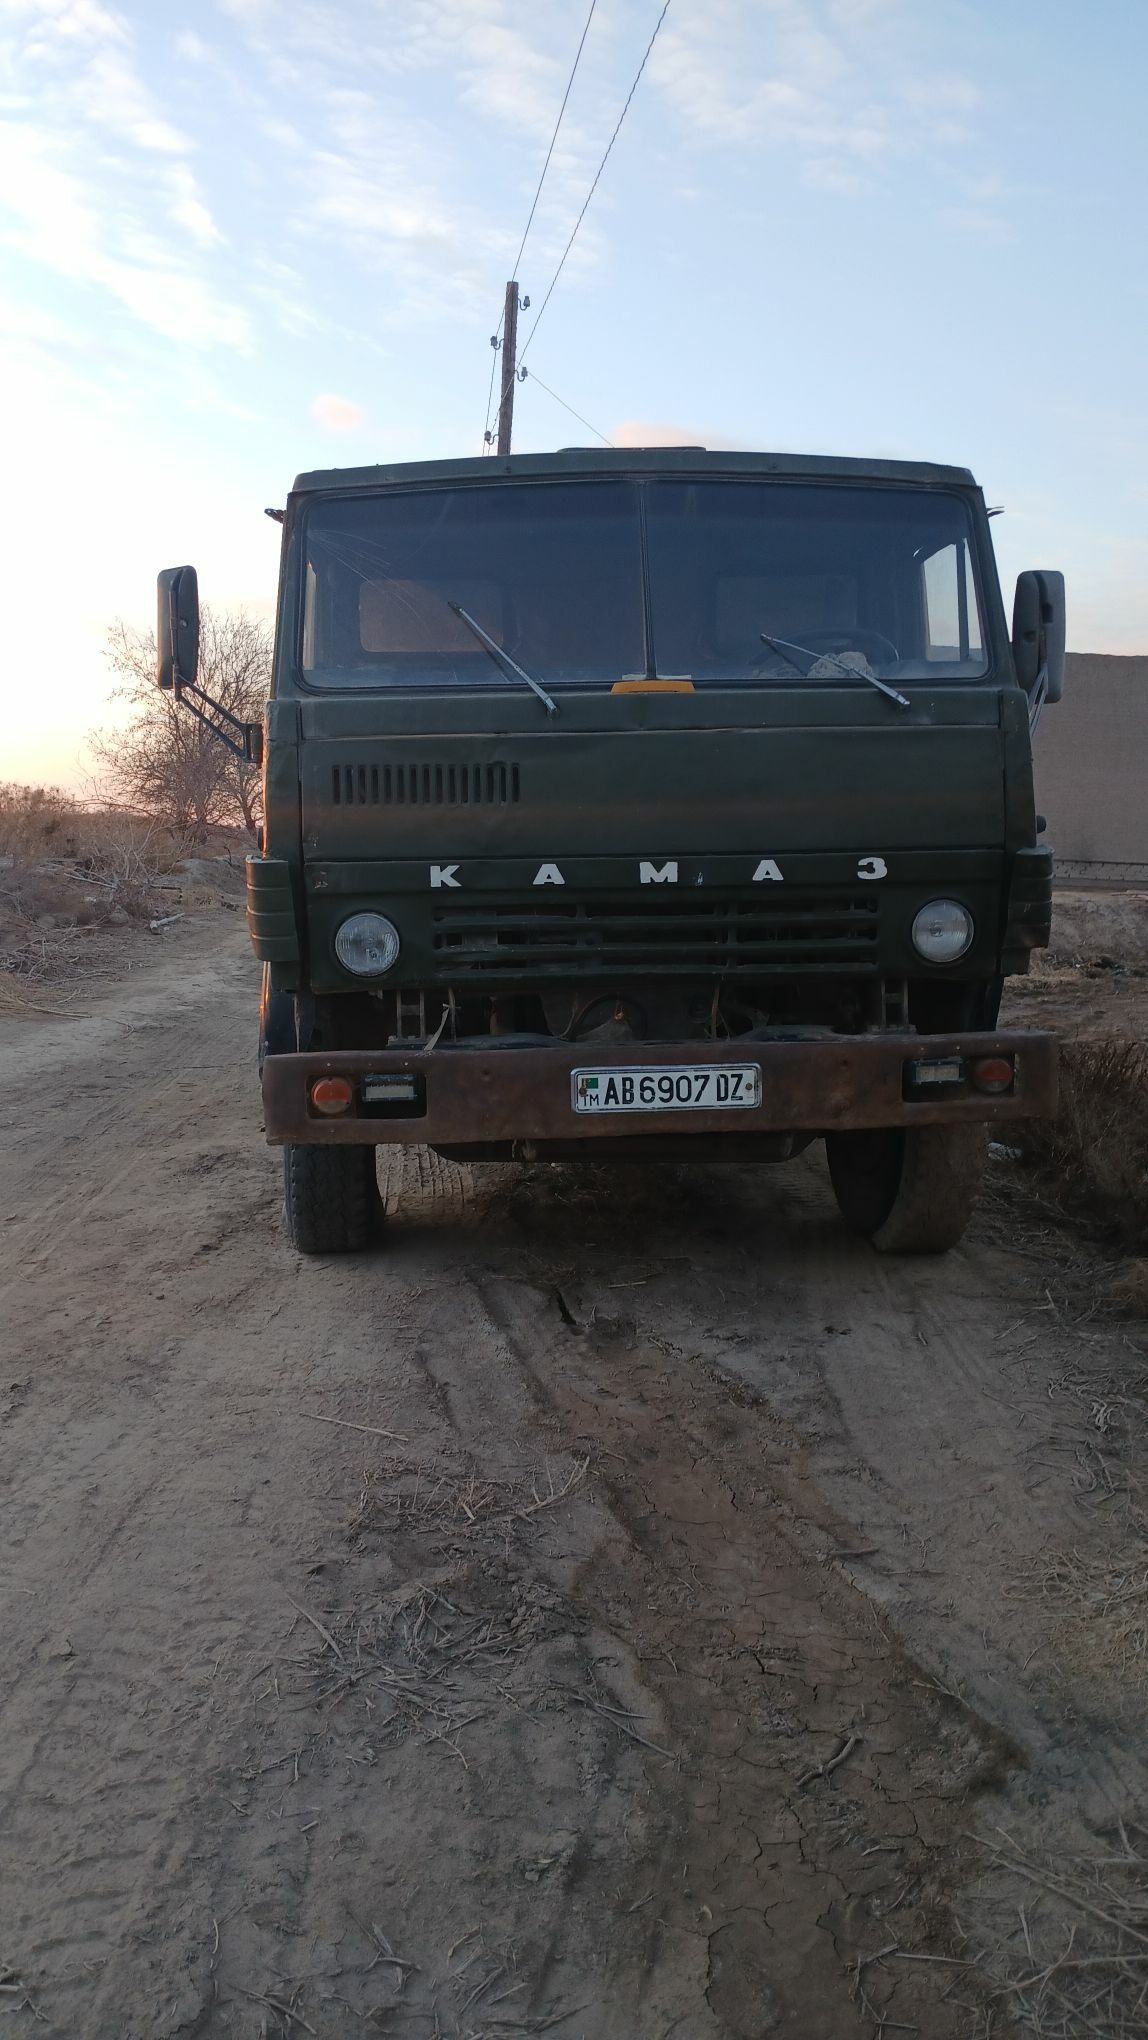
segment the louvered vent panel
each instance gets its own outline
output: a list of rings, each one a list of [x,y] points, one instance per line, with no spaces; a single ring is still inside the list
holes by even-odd
[[[878,964],[879,901],[873,893],[827,897],[795,893],[787,899],[700,899],[696,891],[658,900],[620,895],[562,902],[535,898],[518,904],[452,900],[432,910],[440,978],[460,979],[527,971],[533,976],[615,975],[627,969],[669,975],[712,973],[757,978],[771,974],[868,973]]]
[[[334,804],[352,806],[378,805],[493,806],[520,802],[520,773],[518,764],[498,761],[484,764],[452,763],[383,763],[363,762],[333,766],[332,793]]]

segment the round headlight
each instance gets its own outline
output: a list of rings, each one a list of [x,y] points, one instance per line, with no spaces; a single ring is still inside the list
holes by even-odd
[[[340,925],[335,937],[334,948],[339,961],[352,974],[365,977],[379,976],[391,969],[399,956],[400,942],[398,931],[387,917],[371,912],[361,912],[351,916]]]
[[[912,925],[912,942],[918,953],[930,963],[947,964],[956,961],[967,951],[973,941],[974,927],[972,916],[964,906],[952,900],[941,899],[928,903],[917,912]]]

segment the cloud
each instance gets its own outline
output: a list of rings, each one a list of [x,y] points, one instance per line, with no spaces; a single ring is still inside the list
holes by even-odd
[[[293,166],[300,198],[293,220],[299,240],[336,237],[360,267],[383,279],[382,310],[387,322],[405,314],[430,318],[462,303],[475,308],[489,297],[491,275],[498,276],[506,254],[503,239],[470,210],[469,200],[450,205],[435,191],[431,174],[422,170],[423,145],[398,122],[381,128],[376,116],[364,121],[367,133],[359,134],[360,109],[348,107],[342,94],[339,133],[310,148]]]
[[[968,139],[969,121],[981,100],[976,86],[956,69],[936,63],[936,50],[921,36],[921,13],[907,0],[833,0],[827,9],[807,0],[687,0],[669,19],[650,61],[650,76],[682,124],[709,146],[792,150],[804,159],[803,181],[827,191],[852,191],[885,159],[934,151]]]
[[[60,44],[73,44],[129,41],[128,30],[119,17],[98,4],[98,0],[6,0],[5,10],[9,18],[30,24],[30,47],[34,50],[49,49]]]
[[[106,48],[91,58],[77,77],[69,96],[74,110],[89,123],[105,128],[119,139],[147,152],[179,157],[189,149],[188,140],[161,113],[132,64],[121,52]]]
[[[883,15],[887,16],[897,9],[900,0],[830,0],[830,13],[833,19],[845,27],[852,27],[867,23]]]
[[[700,446],[712,451],[723,450],[740,450],[743,443],[697,426],[683,425],[665,421],[627,420],[616,426],[609,435],[614,445],[623,448]]]
[[[197,349],[218,346],[246,350],[253,342],[248,315],[215,286],[202,266],[202,256],[224,240],[192,169],[193,140],[172,123],[139,72],[129,25],[94,0],[0,0],[0,10],[17,31],[11,38],[10,70],[22,117],[0,124],[0,242],[71,283],[103,290],[149,330]]]
[[[0,123],[0,189],[10,222],[0,226],[0,241],[69,280],[101,287],[154,332],[195,347],[226,346],[245,350],[252,342],[245,313],[216,295],[202,277],[181,264],[126,211],[112,216],[89,196],[89,186],[59,162],[55,138],[30,124]]]
[[[425,249],[450,243],[454,237],[454,223],[445,215],[412,194],[393,195],[398,179],[389,179],[381,189],[363,168],[330,151],[313,156],[311,170],[315,183],[311,212],[316,220],[341,227],[357,237],[420,243]]]
[[[254,130],[268,134],[284,110],[306,103],[308,117],[281,133],[278,170],[295,243],[337,240],[359,268],[385,279],[380,325],[454,315],[488,301],[492,279],[513,259],[564,89],[581,19],[570,5],[542,8],[530,0],[318,0],[304,9],[282,9],[268,0],[219,0],[249,60],[245,74]],[[635,126],[644,120],[648,151],[730,152],[739,178],[753,177],[752,159],[765,151],[789,150],[802,183],[835,199],[862,191],[895,162],[950,151],[969,140],[981,94],[961,66],[965,51],[944,10],[922,10],[915,0],[676,0],[655,45],[618,158],[575,242],[562,288],[573,286],[602,259],[624,151],[636,149]],[[597,10],[534,221],[522,281],[540,296],[555,267],[613,127],[648,33],[634,6]],[[508,165],[521,210],[503,192],[490,204],[486,164]]]
[[[346,0],[283,12],[256,0],[221,0],[254,60],[252,120],[286,152],[280,167],[295,236],[336,235],[358,266],[386,277],[383,319],[435,316],[487,303],[491,284],[513,260],[567,80],[578,31],[564,8],[540,9],[522,0],[412,0],[387,10]],[[558,260],[618,112],[616,28],[600,10],[552,159],[532,231],[527,279],[544,280]],[[518,191],[510,203],[490,201],[486,165],[508,153]],[[571,275],[592,265],[600,251],[593,220],[581,232],[570,262]],[[284,126],[282,109],[306,102],[307,121]],[[356,49],[353,68],[344,59],[349,38]]]
[[[969,205],[949,207],[942,210],[941,216],[942,222],[957,231],[985,243],[1003,245],[1011,242],[1016,238],[1015,231],[1009,222],[999,214],[983,206]]]
[[[856,166],[830,155],[824,157],[812,156],[805,161],[801,170],[801,181],[811,189],[839,195],[852,195],[863,187],[863,175]]]
[[[311,414],[315,420],[330,431],[342,433],[355,431],[365,423],[365,411],[353,401],[333,393],[319,393],[311,405]]]
[[[183,226],[197,244],[204,249],[223,240],[222,233],[200,195],[195,178],[185,165],[173,166],[168,180],[171,196],[171,217],[179,225]]]

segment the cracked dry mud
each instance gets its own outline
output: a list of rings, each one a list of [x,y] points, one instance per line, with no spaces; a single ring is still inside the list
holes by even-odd
[[[1137,1412],[1097,1428],[1092,1387],[1144,1363],[1135,1327],[1074,1326],[1057,1235],[1028,1235],[996,1197],[967,1247],[939,1264],[884,1263],[842,1235],[815,1150],[789,1169],[456,1169],[417,1151],[384,1166],[391,1217],[386,1247],[359,1262],[297,1262],[278,1230],[278,1159],[262,1145],[252,1058],[255,974],[231,926],[193,930],[158,966],[64,1022],[0,1024],[3,1091],[0,1659],[0,2012],[13,2030],[86,2037],[550,2033],[592,2040],[734,2040],[912,2031],[939,2039],[1010,2030],[986,1972],[1017,1932],[1015,1898],[992,1880],[983,1842],[1003,1828],[1033,1849],[1087,1845],[1147,1811],[1142,1688],[1064,1648],[1062,1614],[1023,1584],[1053,1547],[1113,1558],[1127,1529]]]

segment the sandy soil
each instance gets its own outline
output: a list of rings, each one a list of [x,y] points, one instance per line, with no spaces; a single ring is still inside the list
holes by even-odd
[[[1137,892],[1062,891],[1056,894],[1052,940],[1047,951],[1036,952],[1032,974],[1008,981],[1004,1017],[1014,1024],[1053,1029],[1065,1037],[1095,1039],[1103,1035],[1128,1035],[1148,1039],[1148,894]]]
[[[970,1243],[939,1264],[882,1262],[840,1230],[817,1149],[786,1169],[458,1170],[417,1152],[390,1169],[387,1244],[358,1263],[297,1261],[279,1232],[278,1157],[261,1142],[254,1064],[255,972],[234,916],[180,930],[152,966],[87,998],[82,1017],[0,1020],[0,1493],[0,2008],[14,2032],[135,2040],[166,2036],[555,2034],[577,2040],[837,2040],[853,2034],[1003,2035],[1034,1992],[1000,1989],[1074,1951],[1036,1998],[1081,2003],[1080,1955],[1094,2003],[1049,2033],[1128,2033],[1145,1951],[1111,1929],[1115,1899],[1073,1905],[1067,1866],[1115,1853],[1132,1884],[1148,1808],[1148,1683],[1140,1473],[1148,1427],[1148,1326],[1104,1315],[1105,1264],[1033,1216],[1003,1156]]]

